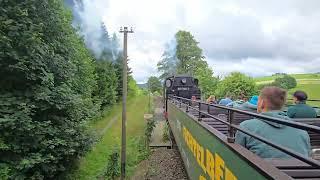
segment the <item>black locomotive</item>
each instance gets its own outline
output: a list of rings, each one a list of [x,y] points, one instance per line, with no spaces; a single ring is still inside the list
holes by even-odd
[[[164,84],[164,91],[166,96],[171,95],[177,96],[190,99],[193,97],[191,96],[195,96],[196,99],[200,99],[201,97],[201,92],[198,86],[198,79],[191,77],[193,76],[183,75],[178,75],[176,76],[172,76],[165,79]]]

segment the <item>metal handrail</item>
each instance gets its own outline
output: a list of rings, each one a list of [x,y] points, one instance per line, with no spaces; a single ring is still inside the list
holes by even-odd
[[[275,122],[286,125],[292,127],[300,129],[308,130],[320,133],[320,128],[316,126],[295,122],[286,121],[279,118],[275,118],[257,114],[255,113],[240,110],[232,108],[219,105],[210,104],[204,103],[200,101],[194,100],[189,99],[176,96],[169,96],[175,98],[174,101],[176,101],[176,99],[187,100],[189,103],[187,104],[184,103],[188,109],[190,108],[195,110],[199,112],[199,115],[203,114],[208,116],[224,124],[228,125],[230,127],[229,132],[229,133],[228,142],[235,142],[233,141],[229,141],[229,139],[233,139],[234,137],[234,133],[232,133],[233,129],[239,130],[240,131],[254,138],[283,152],[308,164],[312,166],[317,166],[315,167],[320,168],[320,162],[317,161],[313,159],[306,157],[301,154],[294,151],[285,147],[280,146],[266,139],[265,138],[254,134],[233,124],[232,123],[232,119],[228,122],[221,119],[215,116],[200,110],[200,107],[198,108],[193,107],[189,105],[190,102],[195,102],[201,104],[206,104],[206,105],[220,108],[228,110],[230,116],[231,112],[236,112],[249,115],[263,119],[268,121]],[[181,105],[182,101],[179,101],[179,107],[181,107]]]
[[[300,129],[307,130],[318,133],[320,133],[320,127],[315,126],[297,122],[295,122],[288,120],[284,120],[280,118],[272,117],[264,115],[259,114],[252,112],[241,110],[234,108],[228,107],[221,105],[214,104],[210,104],[197,100],[193,100],[181,97],[175,96],[169,96],[179,99],[181,99],[193,102],[204,104],[210,106],[216,107],[221,109],[230,110],[237,113],[244,114],[259,118],[264,120],[273,122],[285,125],[296,128]]]

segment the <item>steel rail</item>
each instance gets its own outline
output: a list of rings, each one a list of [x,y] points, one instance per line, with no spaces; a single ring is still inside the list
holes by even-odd
[[[301,154],[294,151],[285,147],[275,144],[272,142],[268,140],[263,137],[256,135],[244,129],[243,129],[238,126],[224,120],[220,119],[217,117],[206,112],[199,110],[199,107],[195,107],[191,106],[190,105],[177,100],[177,99],[186,100],[193,102],[205,104],[211,106],[220,107],[229,111],[235,111],[243,114],[247,114],[251,115],[268,120],[272,119],[275,120],[271,122],[278,122],[279,118],[271,118],[267,116],[263,116],[259,115],[253,113],[226,107],[220,105],[216,105],[204,103],[200,102],[201,101],[192,100],[185,98],[174,96],[169,96],[176,98],[171,100],[178,102],[179,103],[180,103],[179,107],[182,108],[181,105],[182,103],[186,105],[186,108],[190,108],[195,110],[201,114],[206,115],[224,124],[228,125],[228,126],[240,131],[258,140],[279,150],[285,153],[306,163],[310,165],[315,167],[320,168],[320,162],[317,161],[313,159],[307,157],[307,158]],[[308,125],[302,123],[290,122],[284,121],[280,119],[279,123],[280,122],[284,123],[284,125],[288,125],[288,127],[291,123],[294,124],[290,127],[294,127],[300,129],[299,127],[302,126],[306,126],[306,129],[311,129],[315,128],[316,130],[314,131],[318,132],[320,128],[316,126]],[[230,127],[229,131],[233,131]]]

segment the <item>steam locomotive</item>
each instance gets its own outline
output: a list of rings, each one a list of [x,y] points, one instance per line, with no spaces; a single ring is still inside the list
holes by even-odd
[[[183,75],[176,75],[178,76],[173,76],[166,78],[166,80],[164,82],[164,91],[166,96],[172,95],[190,99],[194,96],[196,99],[200,99],[201,97],[201,92],[198,86],[198,79],[191,77],[193,76]]]

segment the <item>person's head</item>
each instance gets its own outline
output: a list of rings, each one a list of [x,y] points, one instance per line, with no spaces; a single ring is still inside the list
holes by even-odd
[[[264,112],[275,110],[281,110],[286,101],[286,97],[287,93],[286,90],[285,90],[281,88],[270,86],[272,87],[266,87],[261,90],[260,95],[258,101],[257,110],[259,113]]]
[[[211,102],[216,100],[214,95],[213,95],[209,96],[209,98],[207,100],[207,102]]]
[[[294,103],[305,102],[308,98],[307,94],[303,91],[296,91],[293,95],[293,97]]]
[[[225,98],[227,98],[231,99],[231,94],[230,93],[226,93]]]

